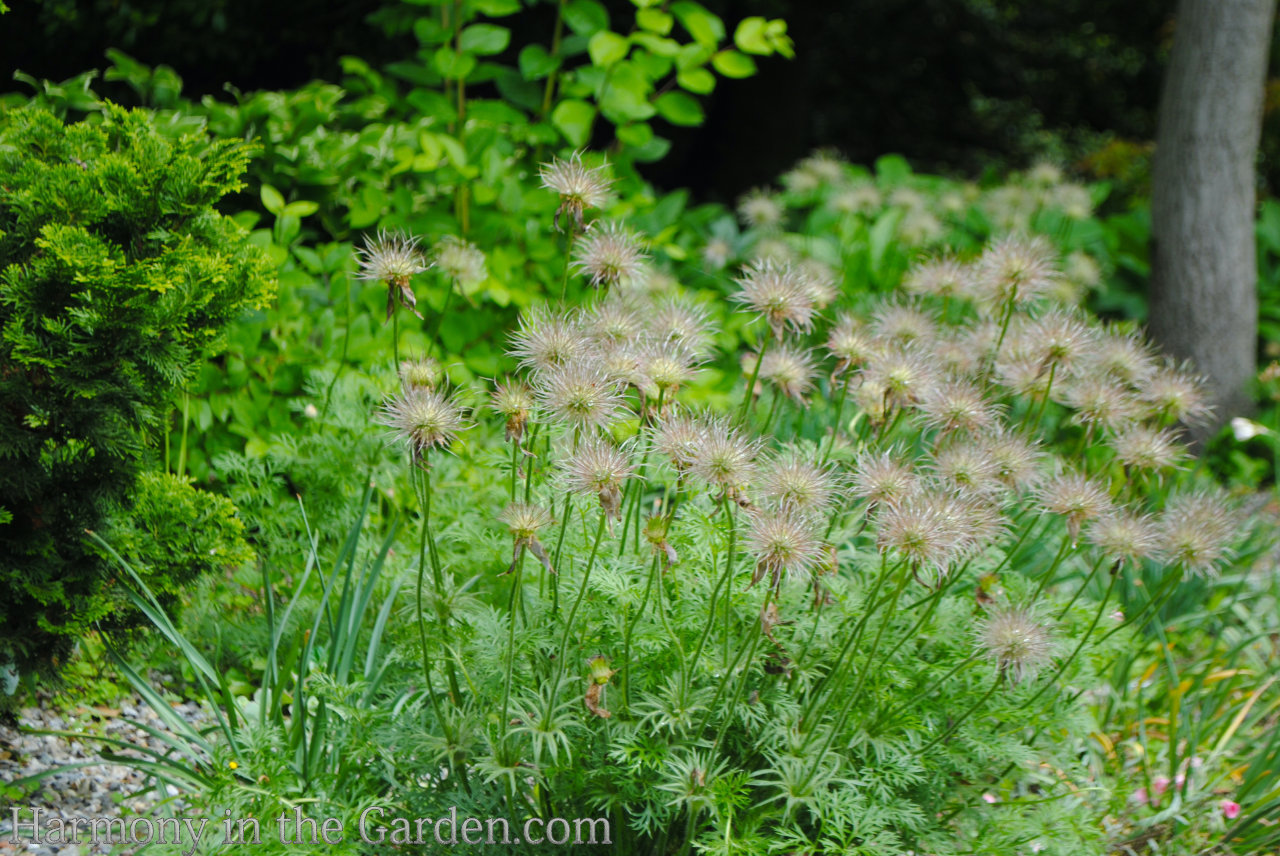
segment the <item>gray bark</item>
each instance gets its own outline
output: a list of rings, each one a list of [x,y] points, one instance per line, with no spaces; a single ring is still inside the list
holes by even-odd
[[[1250,382],[1256,372],[1257,302],[1254,230],[1256,157],[1260,135],[1265,81],[1276,0],[1179,0],[1172,51],[1161,95],[1153,176],[1150,308],[1149,327],[1154,339],[1176,357],[1193,361],[1197,370],[1208,378],[1208,392],[1216,407],[1215,424],[1202,429],[1201,438],[1228,419],[1251,410]]]

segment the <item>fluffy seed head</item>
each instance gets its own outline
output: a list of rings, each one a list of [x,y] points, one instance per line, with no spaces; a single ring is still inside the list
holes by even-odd
[[[1201,490],[1176,494],[1168,501],[1159,521],[1159,528],[1163,554],[1170,563],[1179,565],[1189,574],[1206,576],[1216,574],[1221,564],[1232,556],[1232,544],[1240,537],[1240,528],[1232,501],[1221,490]]]
[[[866,385],[882,389],[886,405],[907,406],[919,401],[938,380],[936,369],[922,351],[912,348],[887,348],[875,356],[866,369]]]
[[[930,342],[935,336],[937,331],[935,319],[931,314],[919,306],[912,303],[895,300],[889,300],[880,304],[872,313],[871,328],[881,339],[896,345]]]
[[[919,478],[908,465],[903,463],[890,451],[880,451],[864,450],[858,454],[853,466],[851,494],[875,503],[897,504],[919,490]]]
[[[673,392],[689,382],[696,376],[698,360],[692,352],[678,343],[669,341],[651,341],[644,344],[637,352],[637,369],[642,388],[648,394]]]
[[[933,455],[932,469],[942,481],[958,492],[986,496],[992,496],[1002,492],[1004,485],[999,479],[996,463],[986,452],[985,448],[971,442],[956,442],[937,450]]]
[[[679,407],[673,407],[661,415],[655,426],[653,440],[656,449],[670,460],[678,473],[682,474],[688,471],[695,461],[703,442],[707,424]]]
[[[776,337],[781,338],[784,328],[789,327],[795,331],[806,332],[811,328],[815,310],[804,279],[790,264],[766,259],[749,264],[737,280],[740,290],[731,297],[734,301],[745,305],[768,321]]]
[[[1080,319],[1076,313],[1056,307],[1033,321],[1026,334],[1030,352],[1045,366],[1058,366],[1058,376],[1062,377],[1062,369],[1070,369],[1078,365],[1083,356],[1092,348],[1094,338],[1091,331]]]
[[[621,516],[621,484],[634,473],[626,453],[612,443],[597,435],[591,435],[581,440],[565,464],[566,485],[571,492],[596,495],[607,518],[617,519]]]
[[[752,228],[768,230],[778,227],[784,218],[784,208],[782,203],[775,194],[765,189],[757,188],[747,193],[739,200],[737,208],[739,216],[745,224]]]
[[[1115,509],[1097,518],[1089,527],[1086,533],[1087,540],[1099,549],[1106,558],[1113,562],[1127,562],[1134,565],[1157,554],[1161,545],[1161,538],[1153,520],[1149,516],[1138,514],[1127,509]]]
[[[392,438],[407,445],[416,458],[425,457],[432,449],[448,449],[459,431],[465,427],[461,409],[454,398],[439,391],[420,388],[410,388],[385,400],[378,421],[392,429]]]
[[[608,201],[612,179],[608,177],[606,166],[586,167],[582,161],[581,152],[573,152],[567,160],[553,157],[552,162],[541,164],[539,172],[543,187],[557,193],[560,198],[560,206],[555,215],[557,229],[561,228],[562,215],[571,221],[580,231],[583,227],[583,216],[585,209],[601,209]]]
[[[417,388],[431,390],[439,386],[445,380],[445,371],[439,362],[433,358],[426,356],[417,359],[401,361],[399,368],[399,376],[403,387],[410,389]]]
[[[1110,445],[1117,459],[1126,466],[1134,469],[1158,472],[1178,467],[1184,455],[1183,447],[1178,443],[1174,432],[1140,424],[1134,424],[1125,428],[1112,438]]]
[[[1002,432],[994,435],[989,433],[981,440],[986,453],[996,466],[996,477],[1012,490],[1021,490],[1029,486],[1037,477],[1039,462],[1042,455],[1035,445],[1019,434],[1008,432]]]
[[[581,326],[596,342],[623,343],[632,341],[641,335],[644,325],[635,307],[613,294],[607,298],[598,301],[583,313],[581,320]]]
[[[794,449],[773,457],[764,468],[760,485],[760,492],[763,497],[779,507],[789,507],[808,514],[820,514],[829,510],[836,498],[839,490],[839,480],[836,470],[829,465],[821,465],[805,459]]]
[[[509,354],[519,359],[521,365],[542,373],[587,356],[592,342],[582,329],[580,318],[568,312],[556,312],[544,306],[538,306],[522,314],[519,329],[513,334]]]
[[[552,514],[542,506],[526,503],[511,503],[499,514],[499,520],[505,523],[518,544],[527,544],[535,540],[538,532],[553,522]]]
[[[716,420],[705,424],[691,467],[694,476],[730,500],[737,500],[743,498],[752,481],[756,471],[755,461],[759,451],[759,443],[744,436],[724,420]]]
[[[1071,379],[1060,387],[1060,400],[1076,411],[1072,421],[1088,426],[1096,426],[1114,432],[1121,431],[1138,419],[1143,409],[1132,392],[1107,374],[1089,373]]]
[[[798,402],[802,402],[805,394],[814,387],[812,382],[815,372],[814,363],[810,352],[784,343],[776,345],[765,352],[760,362],[759,379],[776,387],[778,392],[789,397]],[[757,354],[746,354],[743,359],[744,371],[749,374],[757,362]]]
[[[573,265],[578,271],[587,276],[592,286],[598,288],[633,284],[643,279],[647,256],[638,237],[623,226],[616,223],[596,223],[586,230],[575,244]]]
[[[535,385],[535,393],[539,404],[552,420],[582,431],[605,429],[630,415],[626,406],[624,387],[621,382],[608,376],[595,365],[586,360],[577,360],[540,374]]]
[[[432,249],[432,266],[457,285],[462,286],[483,282],[488,275],[484,253],[472,243],[452,235],[447,235],[440,239]]]
[[[768,575],[771,587],[776,589],[784,575],[793,580],[808,579],[825,553],[813,518],[789,506],[755,511],[749,518],[746,540],[747,549],[757,560],[753,583]]]
[[[975,271],[974,285],[981,302],[990,311],[999,311],[1011,303],[1017,305],[1029,303],[1050,289],[1056,276],[1052,250],[1042,238],[1029,239],[1013,236],[1001,240],[989,246],[980,258]]]
[[[832,195],[828,204],[831,210],[841,214],[852,215],[864,214],[879,210],[883,204],[882,194],[876,186],[869,182],[851,184]]]
[[[529,416],[535,402],[532,390],[522,382],[509,379],[496,384],[491,394],[491,408],[505,420],[505,435],[508,442],[520,442],[524,435]]]
[[[1205,399],[1202,380],[1189,372],[1185,367],[1179,368],[1172,365],[1165,365],[1149,374],[1139,382],[1140,397],[1150,405],[1157,419],[1183,423],[1189,425],[1201,423],[1210,415],[1212,408]]]
[[[1126,384],[1137,384],[1157,367],[1149,348],[1139,334],[1112,327],[1100,334],[1091,351],[1087,366],[1090,373],[1104,373]]]
[[[860,367],[881,350],[881,344],[865,329],[860,321],[848,313],[840,315],[831,330],[826,344],[827,350],[837,359],[837,371],[844,371],[851,367]]]
[[[882,505],[877,516],[877,542],[881,552],[891,552],[906,562],[914,573],[922,573],[935,580],[944,579],[954,560],[960,556],[962,544],[959,531],[949,509],[941,501],[942,497],[923,492],[915,492],[898,503]]]
[[[358,277],[365,280],[381,282],[399,287],[407,285],[410,277],[426,270],[428,266],[418,245],[418,238],[402,232],[387,232],[380,229],[375,239],[365,235],[365,246],[357,249],[358,263]]]
[[[1038,501],[1047,511],[1065,516],[1073,535],[1078,534],[1082,524],[1111,510],[1112,504],[1107,491],[1097,483],[1080,473],[1068,470],[1048,478],[1040,485],[1036,493]]]
[[[715,328],[706,309],[687,296],[673,295],[658,302],[650,318],[650,333],[656,340],[673,342],[681,345],[700,356],[706,353],[712,344]]]
[[[1002,605],[991,609],[979,628],[979,639],[983,648],[996,662],[1006,678],[1019,682],[1033,678],[1039,670],[1052,662],[1054,646],[1047,625],[1028,607]]]
[[[910,294],[922,296],[926,295],[947,299],[967,296],[971,289],[969,270],[955,258],[942,258],[931,260],[913,267],[906,275],[903,281],[903,287]]]
[[[918,405],[925,417],[926,424],[945,433],[958,430],[976,433],[995,427],[999,420],[999,409],[987,400],[981,390],[974,384],[964,380],[947,380],[928,388],[921,397]]]

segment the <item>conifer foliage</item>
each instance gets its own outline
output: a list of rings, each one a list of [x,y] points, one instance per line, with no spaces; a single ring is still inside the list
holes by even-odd
[[[236,189],[251,152],[240,142],[211,142],[202,134],[169,134],[147,113],[108,105],[84,122],[67,125],[51,113],[34,107],[0,113],[0,628],[0,669],[10,690],[17,675],[48,670],[73,647],[76,637],[92,627],[125,628],[142,616],[128,609],[113,568],[85,532],[129,534],[130,550],[156,591],[171,593],[182,579],[232,559],[244,549],[229,502],[196,495],[182,478],[139,480],[158,469],[168,403],[227,323],[248,307],[263,306],[273,287],[269,264],[239,226],[213,209],[217,200]],[[138,526],[158,531],[188,527],[193,538],[138,537]]]

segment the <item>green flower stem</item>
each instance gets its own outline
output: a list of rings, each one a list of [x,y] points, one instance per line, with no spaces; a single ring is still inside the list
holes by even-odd
[[[700,657],[702,653],[715,621],[717,601],[721,590],[731,578],[733,571],[733,564],[736,539],[736,534],[732,509],[732,502],[726,498],[722,502],[722,508],[728,522],[728,547],[725,568],[710,596],[709,612],[707,621],[691,659],[685,661],[685,687],[688,685],[689,672]]]
[[[519,442],[512,441],[511,446],[510,479],[509,492],[511,504],[516,501],[518,473],[519,455],[521,447]]]
[[[629,699],[631,664],[631,643],[633,631],[644,613],[650,594],[654,587],[655,579],[658,575],[660,564],[659,555],[654,553],[641,602],[638,607],[635,614],[626,621],[624,627],[624,634],[623,659],[620,671],[620,683],[623,711],[629,710]]]
[[[855,703],[859,700],[862,688],[874,662],[879,645],[885,631],[892,621],[897,602],[907,583],[914,576],[903,566],[900,570],[900,578],[870,647],[863,667],[859,673],[858,680],[853,690],[847,694],[843,705],[815,758],[814,764],[806,774],[805,785],[809,782],[817,771],[823,758],[838,734],[842,730]],[[806,745],[809,737],[805,738]]]
[[[916,755],[923,755],[934,746],[953,735],[965,721],[986,704],[1003,683],[1005,679],[1004,671],[1001,671],[989,689],[966,711],[953,721],[950,727],[915,752]]]
[[[1064,537],[1063,541],[1050,566],[1043,574],[1037,587],[1031,599],[1032,603],[1036,602],[1054,576],[1074,540],[1069,531]]]
[[[828,461],[833,450],[839,432],[847,397],[849,385],[848,379],[842,377],[840,383],[840,392],[837,399],[837,403],[831,435],[826,445],[825,451],[820,456],[819,463],[824,464]]]
[[[1089,573],[1067,604],[1058,613],[1056,619],[1059,623],[1092,581],[1100,569],[1105,559],[1105,556],[1099,556],[1093,565]]]
[[[331,380],[326,389],[323,406],[321,410],[321,419],[327,414],[331,401],[332,392],[338,380],[346,366],[350,337],[352,318],[352,277],[348,274],[346,292],[346,308],[345,323],[342,348],[338,366]]]
[[[637,477],[628,481],[625,500],[624,524],[618,552],[619,557],[625,554],[630,529],[634,518],[635,532],[635,551],[639,553],[639,539],[640,523],[642,512],[640,507],[647,474],[647,463],[653,446],[652,435],[655,426],[650,426],[648,433],[641,429],[642,442],[644,446],[640,466],[637,472]],[[657,401],[657,415],[661,413],[666,390],[660,389]]]
[[[425,465],[420,469],[415,467],[413,482],[419,491],[423,510],[419,547],[416,601],[417,618],[427,695],[435,715],[445,733],[446,740],[451,744],[456,744],[456,736],[440,708],[431,680],[431,663],[428,645],[422,599],[425,567],[429,556],[433,567],[433,576],[439,581],[438,564],[430,528],[430,477]],[[451,699],[455,705],[459,705],[459,695],[456,676],[451,661],[446,658],[445,662],[450,685]],[[471,793],[465,762],[452,765],[466,793]],[[449,648],[447,628],[444,616],[440,615],[442,632],[446,648]],[[437,600],[441,597],[441,587],[437,581]]]
[[[450,280],[442,307],[438,314],[428,342],[428,349],[437,348],[442,361],[447,357],[440,337],[444,320],[449,310],[455,290],[455,286]]]
[[[529,455],[530,460],[526,462],[526,466],[524,492],[524,502],[529,503],[531,500],[533,471],[536,458],[536,454]],[[541,423],[535,422],[529,436],[528,448],[532,454],[536,446],[536,442]],[[549,439],[545,447],[549,452]]]
[[[989,384],[991,375],[994,371],[996,362],[1009,328],[1014,308],[1014,301],[1011,295],[1003,310],[999,337],[991,354],[989,362],[984,372],[984,383]]]
[[[1057,364],[1056,361],[1051,364],[1049,374],[1043,396],[1039,404],[1038,408],[1029,408],[1028,415],[1035,409],[1035,417],[1029,423],[1030,426],[1038,426],[1043,418],[1048,405],[1052,389],[1056,374]]]
[[[961,661],[944,675],[930,683],[923,689],[912,694],[908,701],[878,714],[869,727],[867,731],[875,731],[884,721],[890,721],[915,703],[925,700],[948,680],[973,663],[977,661],[979,654],[973,654]]]
[[[445,606],[445,586],[438,552],[430,525],[431,499],[431,488],[430,473],[425,460],[421,469],[422,489],[423,527],[426,537],[437,601],[437,613],[440,623],[440,634],[446,649],[452,648],[448,625],[448,617]],[[461,709],[461,693],[454,666],[451,658],[446,658],[445,663],[450,690],[450,697],[453,704]]]
[[[606,514],[601,510],[592,548],[578,594],[566,620],[559,651],[557,666],[558,674],[552,686],[557,688],[563,678],[565,668],[565,660],[569,639],[577,613],[588,587],[589,578],[596,562],[601,542],[606,526]]]
[[[1088,629],[1071,653],[1055,670],[1048,680],[1043,683],[1039,690],[1022,704],[1018,709],[1025,709],[1042,695],[1047,689],[1055,684],[1057,680],[1075,659],[1088,642],[1093,632],[1096,628],[1107,605],[1119,574],[1118,572],[1113,572],[1110,576],[1110,581],[1104,597],[1099,603],[1093,619]]]
[[[734,424],[743,425],[749,414],[754,399],[755,389],[764,355],[770,342],[769,328],[768,327],[762,337],[760,349],[740,408],[735,418]]]
[[[527,550],[522,549],[512,580],[512,588],[508,603],[508,619],[509,623],[507,660],[501,714],[501,726],[504,742],[509,729],[509,719],[508,714],[514,664],[516,658],[515,641],[515,630],[517,622],[517,606],[523,598],[521,588],[523,571]]]
[[[699,733],[706,727],[712,711],[716,710],[721,697],[728,686],[739,663],[745,658],[741,679],[737,684],[734,694],[727,707],[723,709],[723,717],[711,749],[714,755],[733,717],[731,712],[736,708],[749,681],[752,662],[761,639],[765,635],[763,626],[764,616],[775,595],[775,590],[771,588],[767,591],[763,604],[750,633],[750,642],[741,647],[738,654],[728,667],[698,729]]]
[[[398,372],[400,363],[399,348],[398,322],[399,316],[399,309],[397,308],[392,315],[392,336],[394,369]]]
[[[870,592],[863,602],[861,616],[850,635],[832,663],[827,673],[816,683],[811,692],[809,700],[802,711],[800,720],[802,729],[810,718],[826,684],[842,667],[845,659],[860,641],[863,631],[870,616],[874,612],[880,590],[890,573],[887,555],[882,553],[880,570]]]

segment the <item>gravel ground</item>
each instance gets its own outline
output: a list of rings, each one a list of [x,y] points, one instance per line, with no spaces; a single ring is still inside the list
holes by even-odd
[[[153,793],[139,793],[144,784],[144,775],[126,767],[101,761],[91,766],[66,768],[43,779],[35,792],[17,801],[16,807],[27,809],[39,808],[45,832],[50,819],[131,817],[146,812],[158,797]],[[18,716],[20,728],[99,734],[161,751],[165,744],[131,723],[132,719],[163,733],[168,730],[157,715],[137,697],[123,699],[113,707],[79,707],[66,712],[47,704],[20,709]],[[0,723],[0,783],[8,783],[30,775],[76,763],[98,760],[102,745],[96,741],[29,734]],[[38,844],[28,840],[14,843],[12,804],[5,798],[0,823],[0,855],[35,854],[42,856],[87,856],[111,853],[109,844]],[[207,718],[196,703],[182,702],[173,707],[188,722],[202,724]],[[31,811],[22,811],[21,820],[30,821]]]

